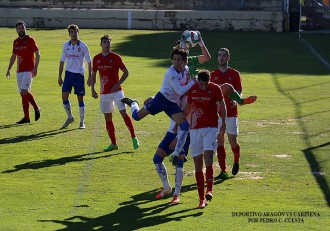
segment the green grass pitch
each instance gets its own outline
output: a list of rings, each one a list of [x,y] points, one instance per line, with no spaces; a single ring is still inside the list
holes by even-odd
[[[128,131],[118,112],[113,113],[119,150],[105,153],[101,150],[110,144],[106,133],[103,115],[99,111],[99,100],[92,99],[89,87],[85,98],[86,110],[86,130],[78,130],[78,122],[74,122],[67,129],[59,130],[66,118],[61,99],[61,89],[57,83],[59,60],[63,43],[70,39],[65,29],[42,30],[30,29],[27,33],[35,38],[40,48],[41,58],[38,74],[33,83],[32,90],[36,100],[42,109],[41,119],[28,125],[19,126],[15,124],[23,115],[20,97],[16,86],[15,65],[11,71],[11,79],[7,80],[5,76],[12,48],[12,42],[17,36],[15,28],[0,28],[1,63],[0,96],[1,101],[0,112],[0,230],[12,231],[65,230],[278,230],[325,230],[330,228],[330,191],[329,187],[330,161],[330,70],[299,39],[297,33],[246,33],[202,32],[203,38],[212,56],[211,61],[202,67],[211,70],[217,68],[217,53],[220,47],[228,47],[231,52],[230,66],[240,70],[243,81],[244,95],[256,94],[259,98],[255,104],[239,107],[240,128],[239,141],[241,145],[241,165],[239,174],[225,181],[215,181],[214,198],[204,210],[197,209],[198,197],[193,170],[193,162],[190,156],[185,167],[185,176],[181,196],[181,204],[174,206],[170,205],[171,198],[154,200],[161,183],[154,169],[152,158],[158,144],[167,130],[169,120],[164,113],[134,123],[141,146],[137,151],[133,149]],[[130,75],[123,85],[125,95],[141,101],[159,91],[164,73],[171,64],[170,57],[171,48],[180,35],[178,31],[113,30],[82,29],[79,38],[88,44],[92,57],[100,52],[100,37],[107,33],[113,37],[112,50],[120,54],[127,65]],[[302,38],[314,47],[317,53],[330,63],[330,34],[303,34]],[[73,112],[78,119],[78,107],[75,95],[70,95]],[[170,182],[174,187],[174,168],[165,160],[170,177]],[[228,150],[228,164],[231,169],[233,154]],[[190,51],[192,55],[200,53],[198,46]],[[215,176],[220,172],[215,158]]]

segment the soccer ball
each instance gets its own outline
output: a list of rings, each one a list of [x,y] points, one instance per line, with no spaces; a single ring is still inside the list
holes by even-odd
[[[187,30],[183,32],[181,37],[182,45],[184,44],[185,45],[189,47],[187,48],[191,47],[195,47],[199,41],[200,37],[199,35],[200,35],[199,31],[189,31]]]

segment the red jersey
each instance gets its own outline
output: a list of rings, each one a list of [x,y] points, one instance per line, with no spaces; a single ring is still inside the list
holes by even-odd
[[[210,82],[207,90],[200,90],[198,83],[193,86],[188,92],[187,97],[187,103],[191,105],[191,112],[190,110],[191,115],[190,128],[193,129],[212,127],[218,127],[218,116],[217,107],[218,101],[222,101],[223,97],[220,87],[214,83]]]
[[[231,84],[236,91],[241,92],[242,92],[242,87],[240,73],[236,70],[232,68],[228,68],[225,72],[222,72],[218,69],[212,72],[210,81],[220,86],[221,85],[225,83],[227,83]],[[232,109],[231,99],[226,96],[224,96],[227,110],[227,117],[236,117],[238,116],[238,112],[237,105],[233,108]]]
[[[23,38],[18,38],[14,40],[13,45],[13,52],[17,57],[17,72],[31,72],[33,69],[35,64],[34,61],[34,52],[38,50],[38,47],[34,39],[28,35],[27,35]]]
[[[111,53],[106,56],[103,56],[101,52],[93,58],[92,70],[96,73],[98,71],[99,71],[100,81],[100,94],[107,94],[111,93],[111,89],[119,80],[119,69],[123,70],[125,69],[125,65],[120,55],[117,54],[113,52],[109,52]],[[121,88],[121,86],[119,90],[123,89]]]

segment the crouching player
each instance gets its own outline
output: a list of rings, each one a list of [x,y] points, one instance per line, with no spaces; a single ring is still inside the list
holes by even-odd
[[[159,193],[156,196],[157,199],[161,199],[172,193],[172,188],[169,182],[167,170],[163,160],[172,153],[176,143],[177,137],[178,129],[180,129],[175,122],[171,118],[169,128],[163,139],[160,143],[153,158],[153,163],[154,161],[156,171],[160,178],[163,186]],[[173,193],[173,197],[171,203],[174,204],[178,204],[180,201],[180,193],[183,181],[184,173],[184,168],[183,166],[185,161],[175,157],[172,161],[172,165],[176,166],[175,177],[175,188]],[[190,140],[189,133],[186,141],[180,153],[179,152],[180,156],[187,156],[189,148]],[[150,97],[143,103],[146,104],[154,98]]]

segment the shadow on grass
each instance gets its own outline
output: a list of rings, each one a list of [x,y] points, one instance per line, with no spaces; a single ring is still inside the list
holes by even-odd
[[[52,130],[38,133],[34,134],[25,135],[14,137],[1,139],[0,141],[0,145],[4,144],[17,143],[28,141],[36,140],[38,139],[42,139],[54,136],[60,134],[72,131],[77,129],[61,130],[55,129],[57,130]]]
[[[277,89],[281,94],[289,99],[295,107],[295,117],[302,133],[302,138],[304,141],[307,148],[302,150],[309,165],[312,173],[321,190],[324,195],[325,200],[329,208],[330,206],[330,188],[326,178],[321,174],[322,170],[316,156],[315,151],[319,148],[325,147],[330,145],[330,142],[329,142],[313,147],[310,138],[314,136],[309,134],[308,127],[304,120],[300,120],[303,117],[309,116],[321,113],[329,113],[329,110],[320,111],[307,114],[303,114],[302,111],[301,105],[295,97],[294,94],[287,94],[286,90],[283,90],[277,78],[275,76],[274,82]],[[329,132],[329,130],[325,130],[325,132],[320,132],[320,134]]]
[[[166,211],[178,205],[172,205],[168,202],[156,205],[144,206],[155,201],[154,197],[158,190],[152,190],[147,192],[135,195],[130,198],[133,199],[119,204],[120,207],[115,211],[111,213],[94,218],[83,216],[73,216],[63,220],[39,220],[39,222],[51,222],[67,226],[57,231],[82,230],[86,231],[99,230],[110,230],[114,231],[133,230],[137,230],[149,227],[157,227],[157,225],[164,224],[168,222],[177,221],[190,217],[196,217],[200,216],[204,213],[199,210],[198,212],[196,208],[173,211]]]
[[[64,157],[56,159],[49,159],[37,161],[28,162],[26,163],[14,166],[14,169],[8,170],[3,171],[2,173],[9,173],[18,172],[18,171],[31,169],[33,170],[51,167],[55,166],[59,166],[74,162],[86,161],[109,157],[124,154],[131,153],[133,152],[129,152],[113,153],[109,154],[100,156],[93,156],[96,154],[100,154],[105,152],[93,152],[91,153],[85,154],[72,156]]]
[[[330,207],[330,189],[326,179],[323,175],[322,172],[322,170],[316,158],[315,157],[314,151],[318,149],[323,147],[330,146],[330,142],[328,142],[321,145],[314,147],[310,147],[304,150],[303,150],[305,157],[307,160],[310,166],[312,172],[314,176],[316,181],[319,185],[323,193],[328,206]]]
[[[22,125],[15,123],[14,124],[10,124],[2,125],[1,124],[0,129],[4,129],[11,128],[15,127],[22,126]]]

